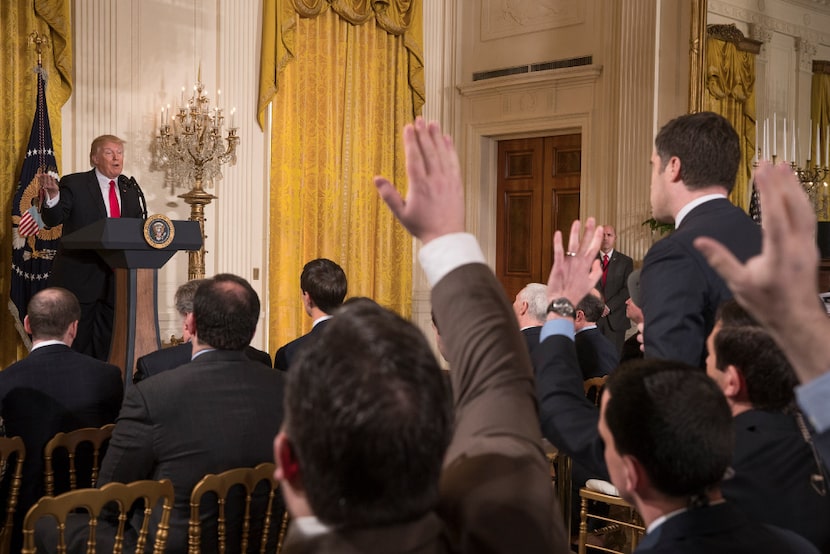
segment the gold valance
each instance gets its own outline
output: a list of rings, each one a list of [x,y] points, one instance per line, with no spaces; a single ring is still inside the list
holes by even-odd
[[[812,64],[812,70],[814,74],[830,74],[830,60],[814,60]]]
[[[733,24],[713,24],[707,26],[707,36],[734,44],[738,51],[751,53],[756,55],[760,53],[760,49],[763,43],[757,40],[745,37],[741,31]]]
[[[295,36],[298,17],[314,18],[330,9],[352,25],[361,25],[374,20],[378,26],[388,33],[397,36],[401,36],[408,55],[408,66],[409,84],[413,100],[414,115],[419,114],[425,100],[425,89],[423,73],[423,23],[419,0],[276,0],[263,2],[263,22],[260,85],[258,104],[258,119],[260,126],[264,126],[265,109],[277,93],[280,73],[295,55]]]

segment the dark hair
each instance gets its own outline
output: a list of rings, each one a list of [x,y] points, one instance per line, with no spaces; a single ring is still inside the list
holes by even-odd
[[[31,298],[27,306],[27,314],[33,338],[40,340],[59,339],[63,337],[71,323],[80,319],[81,315],[80,305],[75,295],[67,289],[56,287],[50,287],[40,291]]]
[[[605,307],[603,301],[590,293],[581,299],[575,308],[578,311],[583,311],[586,321],[593,323],[597,322],[601,317]]]
[[[193,312],[193,298],[198,287],[203,283],[207,281],[206,279],[193,279],[179,286],[175,293],[174,298],[175,307],[179,314],[183,316]]]
[[[681,161],[680,176],[688,190],[693,190],[715,185],[724,186],[730,193],[734,186],[741,156],[739,137],[732,125],[721,115],[711,112],[699,112],[680,116],[672,120],[661,129],[655,139],[655,149],[661,161],[661,172],[664,170],[671,157],[677,156]]]
[[[794,408],[794,387],[798,384],[798,380],[789,361],[766,330],[757,323],[735,300],[729,300],[719,307],[716,321],[721,322],[721,327],[714,339],[715,358],[717,369],[724,371],[728,365],[733,365],[739,370],[743,378],[749,400],[753,407],[760,410],[775,411],[785,411]]]
[[[308,293],[316,306],[325,313],[330,313],[342,304],[347,292],[347,280],[343,269],[337,264],[329,259],[319,258],[306,263],[301,274],[301,290]]]
[[[303,350],[287,375],[285,403],[285,429],[297,457],[309,503],[317,517],[325,524],[343,526],[381,525],[412,520],[435,508],[438,500],[438,485],[442,462],[452,432],[452,407],[441,370],[422,333],[412,324],[368,299],[360,298],[347,301],[324,330],[314,348]]]
[[[605,410],[605,419],[619,454],[633,456],[642,464],[654,487],[664,494],[675,497],[702,498],[710,487],[719,483],[731,461],[733,450],[733,429],[732,416],[723,394],[714,381],[699,369],[679,362],[653,359],[631,361],[622,365],[608,377],[606,386],[609,396]]]
[[[249,344],[255,333],[259,316],[260,304],[257,293],[245,279],[231,274],[219,274],[199,285],[193,299],[193,315],[199,342],[203,343],[222,350],[242,350]]]

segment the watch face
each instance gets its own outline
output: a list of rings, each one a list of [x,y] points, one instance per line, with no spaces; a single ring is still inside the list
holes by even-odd
[[[574,317],[575,313],[575,309],[571,302],[567,299],[563,297],[553,300],[549,306],[548,311],[559,315],[565,317]]]

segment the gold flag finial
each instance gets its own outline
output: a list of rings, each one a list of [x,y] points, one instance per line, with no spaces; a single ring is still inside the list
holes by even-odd
[[[39,34],[37,31],[33,31],[29,36],[29,42],[35,44],[38,58],[37,59],[38,66],[41,67],[42,65],[42,50],[44,45],[48,43],[48,36]]]

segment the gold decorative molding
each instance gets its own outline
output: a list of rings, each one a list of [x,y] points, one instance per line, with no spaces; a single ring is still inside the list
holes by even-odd
[[[826,74],[830,74],[830,60],[813,60],[812,65],[812,69],[813,73]]]

